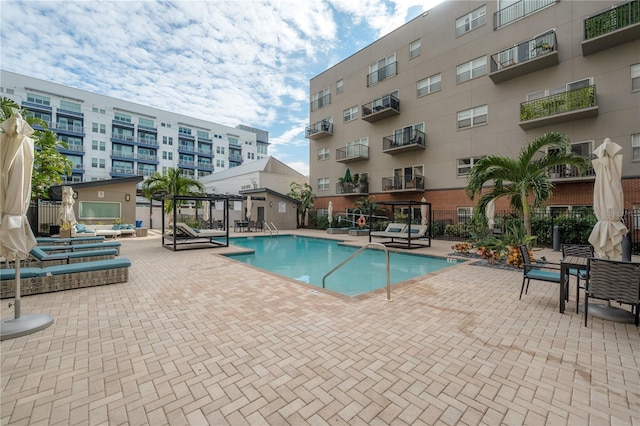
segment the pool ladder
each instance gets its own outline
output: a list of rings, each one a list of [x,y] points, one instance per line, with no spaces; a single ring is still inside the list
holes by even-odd
[[[350,256],[335,267],[330,271],[324,275],[322,282],[322,287],[325,288],[325,281],[328,276],[340,268],[349,261],[360,253],[366,249],[371,246],[376,246],[380,247],[384,250],[386,259],[386,279],[387,301],[391,301],[390,270],[389,252],[387,247],[384,244],[380,243],[369,242],[363,246]]]
[[[271,223],[271,227],[265,220],[264,225],[264,227],[267,229],[272,237],[274,229],[277,237],[278,235],[278,230],[274,223],[272,221]]]

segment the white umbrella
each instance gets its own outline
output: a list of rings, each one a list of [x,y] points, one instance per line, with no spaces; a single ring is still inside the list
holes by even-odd
[[[59,221],[61,225],[69,224],[69,226],[73,226],[77,223],[73,207],[75,203],[73,196],[74,192],[72,188],[68,186],[62,186],[62,203],[60,207],[59,216]]]
[[[598,221],[592,231],[588,240],[593,246],[599,257],[620,260],[622,251],[621,244],[624,235],[629,231],[621,221],[624,208],[624,203],[621,177],[623,157],[621,153],[622,147],[607,138],[594,152],[597,158],[593,159],[592,162],[596,175],[594,186],[594,193],[593,208]]]
[[[307,208],[305,209],[304,220],[304,226],[307,227],[309,226],[309,209]]]
[[[485,209],[485,214],[487,221],[487,222],[489,229],[493,229],[495,224],[495,205],[494,200],[490,200]]]
[[[246,217],[248,221],[251,217],[252,203],[252,199],[250,195],[248,196],[247,197],[247,201],[246,206],[247,210]]]
[[[204,201],[203,204],[203,220],[206,222],[208,222],[210,218],[210,202],[208,201]]]
[[[333,206],[332,201],[329,201],[327,213],[327,219],[330,227],[333,219],[332,215],[333,211]]]
[[[428,224],[427,211],[427,205],[423,203],[426,203],[426,200],[423,196],[421,200],[422,203],[420,208],[421,214],[421,225],[426,225]]]
[[[27,315],[21,316],[20,283],[20,261],[27,258],[31,249],[37,244],[26,216],[30,200],[32,171],[34,159],[34,142],[29,136],[33,134],[33,130],[18,112],[1,124],[2,132],[0,136],[0,162],[1,167],[0,180],[0,211],[1,215],[0,236],[0,255],[9,261],[15,261],[15,280],[16,284],[15,297],[15,319],[3,320],[0,324],[0,340],[14,338],[46,328],[54,322],[52,317],[44,315]]]

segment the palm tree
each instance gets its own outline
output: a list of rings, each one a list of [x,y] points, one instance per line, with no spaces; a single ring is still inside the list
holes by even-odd
[[[531,223],[531,208],[536,208],[543,205],[548,201],[552,194],[553,185],[548,174],[549,170],[554,167],[571,165],[576,167],[582,175],[586,169],[588,162],[586,158],[572,153],[570,149],[570,144],[566,135],[556,132],[550,132],[539,137],[531,142],[522,150],[517,158],[498,156],[488,156],[478,161],[469,172],[466,190],[469,197],[473,200],[475,196],[480,195],[486,183],[493,181],[494,187],[479,198],[477,208],[480,212],[484,212],[489,201],[504,197],[509,197],[510,203],[513,208],[522,212],[525,227],[528,237],[532,236]],[[547,147],[558,148],[544,152]]]
[[[287,195],[292,198],[301,202],[297,205],[298,227],[300,227],[304,222],[304,215],[306,212],[306,210],[312,208],[315,197],[312,192],[312,187],[307,183],[291,182],[290,187],[290,191]]]
[[[145,197],[151,201],[153,197],[159,194],[181,196],[198,196],[204,194],[205,190],[204,185],[197,180],[189,177],[183,176],[180,169],[176,168],[170,168],[165,175],[157,172],[144,181],[142,187],[142,191]],[[165,204],[165,214],[171,214],[174,209],[172,200],[168,200]]]

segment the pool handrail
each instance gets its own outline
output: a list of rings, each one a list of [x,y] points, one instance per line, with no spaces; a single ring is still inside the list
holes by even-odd
[[[273,237],[273,231],[274,229],[276,233],[276,236],[278,236],[278,230],[274,223],[272,221],[271,223],[271,227],[266,221],[262,224],[264,224],[264,228],[269,231],[271,237],[272,235]],[[267,232],[265,231],[263,230],[263,232]],[[273,229],[272,228],[273,226]]]
[[[390,269],[389,253],[388,249],[384,244],[380,243],[369,242],[363,246],[323,276],[322,285],[323,289],[326,288],[325,283],[326,278],[353,258],[366,249],[370,246],[377,246],[383,249],[385,253],[386,259],[386,277],[387,301],[391,301]]]

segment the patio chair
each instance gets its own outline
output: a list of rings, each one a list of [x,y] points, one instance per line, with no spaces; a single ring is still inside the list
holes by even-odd
[[[81,262],[114,259],[118,252],[116,249],[107,249],[86,251],[55,253],[50,254],[36,246],[30,252],[31,260],[30,258],[29,263],[35,263],[42,267],[47,266],[76,263]]]
[[[407,228],[406,224],[402,223],[389,223],[384,231],[373,231],[369,234],[373,237],[391,238],[395,238],[400,237],[402,232]]]
[[[591,245],[564,244],[561,246],[563,258],[570,256],[589,258],[594,257],[594,247]],[[576,313],[579,313],[579,293],[581,288],[585,288],[580,286],[580,280],[582,279],[586,281],[588,274],[586,270],[577,269],[573,269],[569,269],[569,274],[575,276],[577,280],[576,289]]]
[[[587,324],[587,320],[589,299],[598,299],[612,301],[616,301],[622,304],[628,304],[632,306],[636,326],[640,326],[640,263],[628,262],[594,258],[590,258],[588,264],[588,274],[585,295],[585,303],[584,307],[585,319],[585,327]]]
[[[175,226],[176,234],[183,238],[192,238],[199,239],[204,238],[209,239],[217,237],[222,237],[226,236],[226,232],[218,230],[210,229],[196,229],[189,226],[185,223],[181,222],[176,222]]]
[[[519,300],[521,300],[523,292],[527,294],[530,281],[534,280],[550,282],[561,284],[560,265],[552,263],[538,264],[532,263],[530,259],[530,253],[528,247],[525,245],[518,246],[523,262],[523,277]],[[525,281],[526,283],[526,289],[525,286]]]

